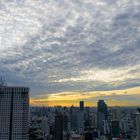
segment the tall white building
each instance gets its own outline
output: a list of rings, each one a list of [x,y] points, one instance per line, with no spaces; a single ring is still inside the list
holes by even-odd
[[[0,140],[28,140],[29,138],[29,129],[28,131],[29,125],[29,88],[23,87],[14,87],[0,86]]]

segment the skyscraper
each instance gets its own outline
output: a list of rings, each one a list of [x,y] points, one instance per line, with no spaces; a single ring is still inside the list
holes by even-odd
[[[104,120],[103,123],[103,133],[104,135],[108,135],[110,132],[109,124],[107,120]]]
[[[80,101],[80,111],[83,111],[84,109],[84,101]]]
[[[84,130],[84,126],[85,122],[84,117],[84,112],[78,112],[77,115],[77,123],[76,121],[77,125],[77,129],[80,135]]]
[[[137,139],[135,140],[140,140],[140,109],[138,109],[136,116],[136,120],[137,132]]]
[[[103,101],[105,100],[99,100],[98,103],[97,107],[98,105],[97,116],[97,126],[98,130],[102,131],[100,132],[103,133],[103,121],[106,120],[107,120],[107,106],[105,102]]]
[[[0,87],[0,140],[28,140],[28,136],[29,120],[29,88],[23,87],[9,87],[2,85]]]
[[[68,119],[66,115],[59,113],[61,114],[56,115],[55,118],[55,140],[63,140],[63,133],[64,131],[67,132],[67,129]]]
[[[98,131],[99,129],[102,134],[103,134],[103,123],[105,119],[105,114],[101,112],[97,112],[97,125]]]
[[[107,104],[103,101],[105,100],[99,100],[98,103],[98,112],[103,112],[101,113],[105,114],[105,118],[107,121]]]
[[[72,131],[76,131],[78,126],[77,123],[78,122],[77,119],[78,117],[77,116],[79,112],[80,111],[76,108],[72,106],[70,109],[70,117],[71,125],[71,129]]]

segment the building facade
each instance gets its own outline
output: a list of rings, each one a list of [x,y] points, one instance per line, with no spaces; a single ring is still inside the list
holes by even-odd
[[[107,120],[107,104],[103,101],[105,100],[99,100],[97,105],[98,109],[98,112],[102,112],[105,116],[105,120]]]
[[[103,101],[105,100],[99,100],[97,104],[97,110],[98,108],[97,113],[97,125],[98,131],[99,129],[102,134],[103,134],[103,121],[106,120],[107,120],[107,104]]]
[[[28,134],[29,132],[28,127],[29,129],[29,88],[21,87],[14,87],[0,86],[0,140],[28,140],[29,138]]]
[[[136,140],[140,140],[140,109],[138,109],[136,116],[136,122],[137,132],[137,136]]]
[[[66,115],[59,113],[61,114],[56,115],[55,118],[55,140],[63,140],[63,135],[64,137],[63,133],[64,134],[63,132],[66,132],[67,134],[67,130],[68,118]]]
[[[84,101],[80,101],[80,111],[83,111],[84,109]]]

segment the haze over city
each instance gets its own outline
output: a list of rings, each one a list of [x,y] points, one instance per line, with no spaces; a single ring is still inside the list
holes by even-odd
[[[88,0],[41,0],[37,1],[33,0],[13,0],[11,1],[0,1],[0,75],[6,78],[7,85],[26,86],[30,87],[31,105],[40,106],[52,106],[56,105],[69,106],[73,105],[77,106],[80,100],[84,100],[86,106],[95,106],[99,99],[104,99],[109,106],[140,106],[140,92],[140,1],[138,0]]]

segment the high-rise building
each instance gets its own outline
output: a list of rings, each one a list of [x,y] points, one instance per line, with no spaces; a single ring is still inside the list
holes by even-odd
[[[79,134],[83,132],[84,130],[85,119],[85,115],[84,111],[80,110],[78,110],[80,109],[72,106],[70,109],[70,115],[71,127],[71,131],[75,131],[79,132]]]
[[[119,121],[114,120],[113,122],[112,120],[112,126],[111,130],[112,132],[112,136],[117,137],[119,137],[120,132]]]
[[[63,140],[63,132],[67,132],[68,118],[67,116],[62,114],[59,114],[55,116],[55,140]]]
[[[46,117],[42,117],[41,120],[41,125],[40,123],[42,133],[43,135],[44,140],[47,140],[49,135],[49,131],[48,118]]]
[[[105,102],[103,101],[105,100],[99,100],[97,106],[98,106],[97,115],[97,125],[98,131],[99,129],[102,134],[103,134],[103,121],[106,120],[107,120],[107,106]]]
[[[103,134],[106,135],[110,134],[110,131],[109,124],[107,120],[104,120],[103,123]]]
[[[84,109],[84,101],[80,101],[80,111],[83,111]]]
[[[84,112],[78,112],[77,117],[77,123],[76,121],[77,125],[77,129],[79,134],[83,134],[82,133],[84,130],[84,126],[85,122],[84,117]]]
[[[79,112],[80,111],[76,108],[72,106],[70,109],[70,117],[71,125],[71,129],[72,131],[76,131],[78,126],[77,124],[78,120],[77,122],[78,117],[77,117]]]
[[[138,109],[136,116],[136,120],[137,132],[137,139],[135,140],[140,140],[140,109]]]
[[[29,130],[28,131],[29,127],[29,88],[23,87],[10,87],[2,85],[0,87],[0,140],[28,140],[29,138],[28,134]]]
[[[103,101],[105,100],[99,100],[98,103],[98,112],[103,112],[101,113],[105,114],[105,118],[107,121],[107,104]]]
[[[128,120],[124,119],[121,119],[121,121],[119,121],[120,129],[121,133],[126,134],[124,133],[129,133],[130,132]]]
[[[97,127],[99,131],[100,129],[100,131],[103,135],[103,131],[104,127],[103,129],[103,123],[105,119],[105,114],[101,112],[97,112]]]

